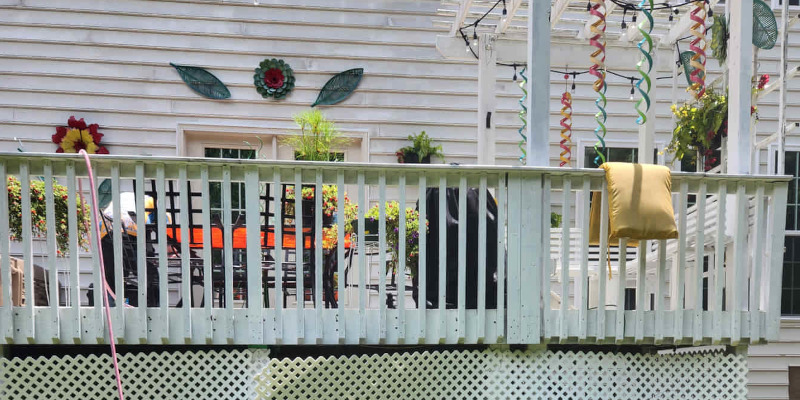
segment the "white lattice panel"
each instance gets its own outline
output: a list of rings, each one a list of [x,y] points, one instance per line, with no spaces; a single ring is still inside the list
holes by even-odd
[[[417,352],[363,356],[292,359],[270,359],[266,350],[209,351],[125,354],[120,357],[126,399],[293,399],[514,399],[746,399],[746,359],[744,355],[706,354],[654,355],[611,353],[585,353],[537,351],[513,352],[501,350],[469,351]],[[36,399],[115,399],[113,373],[109,355],[1,360],[0,366],[0,398],[9,400]]]
[[[318,399],[322,398],[391,399],[618,399],[746,399],[746,358],[741,355],[726,355],[719,353],[668,356],[612,353],[576,353],[490,350],[482,351],[434,352],[391,354],[356,357],[333,357],[312,359],[270,360],[267,370],[257,376],[256,393],[263,399]]]
[[[179,399],[238,400],[252,398],[253,378],[267,362],[268,350],[223,350],[219,351],[158,352],[121,354],[119,359],[125,399]],[[9,400],[50,399],[89,399],[96,400],[117,399],[115,379],[110,355],[105,354],[100,356],[53,357],[1,359],[0,367],[0,399]]]

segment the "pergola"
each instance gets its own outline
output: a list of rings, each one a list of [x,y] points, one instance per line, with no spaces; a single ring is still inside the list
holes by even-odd
[[[446,58],[466,60],[478,58],[479,70],[478,142],[479,164],[494,164],[495,134],[491,115],[496,109],[495,76],[497,63],[527,65],[529,75],[528,84],[527,166],[548,166],[550,103],[550,69],[566,65],[578,69],[587,69],[591,66],[589,41],[591,25],[599,19],[588,12],[586,0],[544,0],[534,1],[512,0],[442,0],[440,13],[449,25],[449,34],[437,37],[437,48]],[[779,164],[782,173],[783,142],[786,129],[785,114],[786,81],[797,73],[797,67],[787,71],[785,46],[789,25],[799,18],[781,18],[781,42],[782,49],[780,78],[758,96],[751,98],[751,78],[755,72],[754,49],[752,45],[753,13],[753,0],[736,0],[724,4],[729,20],[729,32],[727,67],[721,79],[727,79],[729,94],[727,156],[727,173],[748,174],[753,173],[754,151],[777,139],[779,146]],[[643,56],[636,44],[643,38],[636,26],[645,18],[625,5],[640,6],[639,2],[624,0],[596,0],[606,12],[606,69],[631,69]],[[674,78],[677,74],[675,43],[689,34],[693,22],[687,8],[697,3],[673,0],[667,3],[659,2],[653,13],[652,37],[654,42],[654,71],[672,69]],[[751,104],[765,94],[776,89],[781,91],[778,131],[765,141],[757,144],[751,130]],[[653,163],[653,152],[644,150],[653,148],[655,107],[649,107],[647,120],[639,129],[639,163]],[[707,9],[715,9],[718,0],[707,0]],[[782,16],[788,16],[788,1],[784,1]],[[653,88],[660,83],[653,78]],[[710,43],[710,30],[707,37]]]

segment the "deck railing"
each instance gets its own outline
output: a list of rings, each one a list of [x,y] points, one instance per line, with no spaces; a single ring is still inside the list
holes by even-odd
[[[21,182],[20,216],[9,215],[9,198],[0,195],[0,238],[9,238],[9,222],[20,217],[23,232],[32,232],[30,183],[37,180],[68,187],[68,254],[57,254],[53,190],[45,190],[47,232],[39,237],[25,233],[18,241],[0,240],[0,277],[1,285],[0,334],[9,343],[95,343],[105,341],[98,253],[105,250],[106,266],[114,271],[111,286],[118,295],[111,312],[118,339],[126,343],[262,344],[369,343],[509,343],[573,342],[594,343],[723,343],[758,342],[776,338],[780,309],[780,287],[788,180],[780,177],[731,176],[675,173],[672,178],[679,240],[640,242],[637,247],[590,246],[588,241],[590,192],[606,190],[603,171],[549,168],[285,162],[106,156],[91,159],[103,195],[111,195],[110,215],[121,216],[128,206],[130,220],[103,218],[109,233],[102,248],[80,249],[77,203],[88,186],[84,161],[68,155],[0,154],[0,176],[14,176]],[[376,235],[367,209],[396,200],[398,209],[415,208],[430,227],[415,232],[405,213],[379,208]],[[11,264],[9,255],[22,260],[25,302],[12,307]],[[297,186],[319,193],[338,187],[335,197],[316,196],[306,201],[293,201],[290,194]],[[392,236],[399,238],[396,254],[409,254],[392,262]],[[359,208],[331,207],[334,197],[338,206],[349,201]],[[389,229],[395,214],[399,220],[396,233]],[[551,211],[561,215],[560,227],[551,218]],[[604,211],[600,235],[608,229]]]

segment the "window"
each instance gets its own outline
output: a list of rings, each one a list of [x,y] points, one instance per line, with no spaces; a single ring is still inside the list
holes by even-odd
[[[798,183],[800,183],[800,152],[787,151],[785,155],[785,174],[794,176],[789,185],[787,204],[785,249],[783,270],[781,308],[783,315],[800,315],[800,228],[798,228],[798,210],[800,203],[798,196]]]
[[[781,8],[783,4],[783,0],[772,0],[772,8]],[[800,0],[789,0],[789,6],[792,7],[796,7],[800,6]]]
[[[628,162],[635,163],[638,159],[638,148],[612,147],[606,147],[605,152],[606,161],[615,162]],[[584,147],[584,157],[583,164],[584,168],[596,168],[597,166],[595,163],[597,156],[596,150],[592,146]]]

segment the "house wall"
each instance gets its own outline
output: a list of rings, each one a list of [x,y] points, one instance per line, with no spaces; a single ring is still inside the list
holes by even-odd
[[[258,6],[247,0],[124,0],[106,1],[0,0],[0,151],[15,151],[20,140],[25,151],[54,151],[50,136],[71,114],[99,124],[112,154],[180,155],[181,129],[232,132],[251,138],[261,133],[290,132],[293,128],[292,115],[308,108],[327,79],[339,71],[362,66],[366,73],[357,91],[342,103],[324,110],[346,132],[363,138],[365,162],[394,162],[394,152],[406,144],[406,135],[425,130],[444,146],[447,162],[474,163],[477,158],[477,63],[445,60],[435,49],[436,36],[448,32],[440,22],[453,19],[437,14],[440,0],[395,1],[387,0],[262,0]],[[779,343],[751,348],[750,390],[752,398],[788,399],[786,367],[800,362],[800,329],[786,323]],[[497,67],[497,163],[518,164],[519,88],[510,67]],[[632,101],[628,100],[631,82],[609,77],[609,145],[636,146],[637,128]],[[284,100],[263,99],[253,88],[252,71],[262,59],[283,58],[293,67],[298,82],[295,91]],[[231,100],[209,101],[195,94],[180,79],[169,63],[203,66],[220,78],[232,92]],[[578,77],[573,108],[573,143],[594,144],[594,96],[588,74]],[[672,101],[671,80],[661,80],[657,94],[657,146],[667,144],[672,127],[669,106]],[[557,166],[560,99],[565,86],[563,75],[551,74],[550,163]],[[776,131],[778,95],[776,91],[759,102],[758,139]],[[759,52],[759,71],[777,79],[779,49]],[[790,82],[787,113],[791,120],[800,114],[800,79]],[[800,63],[800,27],[794,27],[790,36],[790,68]],[[800,136],[787,137],[788,146],[800,147]],[[709,78],[720,71],[713,60],[709,60]],[[678,96],[684,98],[685,80],[680,76]],[[615,72],[633,75],[633,67]],[[575,149],[573,160],[579,160],[582,149]],[[761,173],[766,171],[766,157],[762,157]],[[658,71],[657,76],[669,75],[672,71]]]

